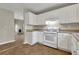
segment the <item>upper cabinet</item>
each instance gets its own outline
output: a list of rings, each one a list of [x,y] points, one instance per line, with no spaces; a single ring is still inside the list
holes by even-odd
[[[79,19],[79,4],[73,4],[75,5],[71,5],[66,7],[61,8],[51,11],[41,14],[38,15],[37,19],[41,20],[42,24],[45,24],[45,21],[50,20],[51,21],[55,20],[59,20],[60,23],[78,23],[79,21],[78,17]]]
[[[79,4],[74,4],[76,5],[73,5],[59,9],[58,11],[60,23],[79,23],[77,12],[78,13],[77,9],[78,11],[78,8]]]
[[[28,12],[26,13],[25,14],[25,24],[28,25],[37,25],[37,21],[36,16],[34,13]]]
[[[32,25],[45,25],[45,22],[48,21],[53,21],[57,20],[61,23],[79,23],[79,4],[76,4],[72,5],[61,8],[54,10],[44,13],[37,15],[33,13],[29,12],[25,13],[25,18],[24,16],[25,20],[25,24]]]

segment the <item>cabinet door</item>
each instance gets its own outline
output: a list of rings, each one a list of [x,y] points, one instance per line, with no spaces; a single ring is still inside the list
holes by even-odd
[[[24,17],[25,25],[29,24],[29,14],[27,13],[26,12]]]
[[[32,32],[25,32],[25,38],[24,43],[31,44],[32,44]]]
[[[30,12],[26,12],[28,13],[25,13],[25,24],[28,25],[26,24],[31,25],[37,25],[37,22],[36,15]]]
[[[71,45],[72,43],[71,51],[73,55],[77,54],[77,39],[73,36],[72,35]]]
[[[39,14],[41,15],[37,15],[37,23],[40,25],[45,25],[45,21],[46,15],[44,14]]]
[[[39,36],[39,32],[38,31],[34,31],[33,33],[32,31],[32,44],[36,44],[38,41],[39,37],[37,36]]]
[[[70,43],[69,45],[71,37],[70,34],[66,33],[59,33],[58,36],[58,48],[66,51],[70,51]]]
[[[38,37],[38,42],[41,43],[43,42],[44,37],[44,33],[42,32],[38,32],[38,36],[37,39]]]
[[[32,25],[37,25],[36,16],[36,15],[30,12],[29,13],[29,24]]]
[[[65,50],[67,50],[67,41],[65,36],[67,35],[63,33],[58,33],[58,48]]]
[[[38,19],[41,20],[45,20],[45,21],[52,18],[52,20],[59,20],[60,23],[70,23],[79,22],[78,18],[79,20],[79,4],[75,4],[70,6],[69,6],[58,9],[51,11],[38,15]]]

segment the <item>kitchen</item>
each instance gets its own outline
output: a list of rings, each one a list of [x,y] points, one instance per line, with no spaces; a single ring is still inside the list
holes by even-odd
[[[41,14],[36,15],[33,13],[29,12],[25,13],[25,28],[26,26],[25,33],[25,42],[23,43],[27,43],[33,45],[37,43],[39,43],[55,48],[60,49],[65,51],[70,52],[74,55],[75,54],[79,54],[78,51],[78,41],[79,35],[78,37],[79,33],[78,34],[79,30],[79,27],[78,29],[79,23],[77,22],[79,22],[78,18],[79,12],[78,14],[79,7],[78,9],[79,5],[79,4],[73,4],[75,5],[71,5],[66,7],[61,8],[51,11],[46,12]],[[27,16],[28,14],[28,18]]]
[[[37,11],[41,10],[39,8],[38,5],[39,6],[41,7],[40,8],[43,8],[47,5],[47,3],[45,6],[41,3],[40,5],[39,3],[32,6],[34,4],[29,3],[31,4],[16,4],[18,3],[10,5],[8,4],[0,4],[0,8],[4,8],[5,10],[6,5],[7,6],[10,6],[10,8],[8,7],[6,9],[9,9],[7,10],[12,9],[10,10],[14,11],[10,16],[13,17],[13,13],[14,13],[14,18],[12,18],[14,21],[14,26],[13,28],[15,29],[15,33],[13,30],[14,34],[12,35],[16,35],[12,38],[17,38],[15,37],[20,36],[20,38],[18,40],[22,38],[23,42],[22,43],[23,46],[22,47],[18,46],[17,47],[20,47],[18,48],[18,49],[15,47],[10,48],[12,49],[15,48],[15,49],[10,51],[11,55],[12,53],[14,54],[13,50],[14,51],[17,51],[15,52],[19,51],[18,54],[20,51],[18,50],[24,50],[21,52],[22,55],[22,52],[25,53],[26,50],[27,50],[27,51],[26,53],[29,54],[27,53],[29,51],[33,51],[32,50],[33,47],[35,52],[35,49],[34,46],[36,46],[38,43],[38,45],[40,44],[48,48],[49,49],[51,48],[52,49],[64,51],[70,53],[71,56],[71,54],[74,55],[79,55],[79,32],[78,34],[79,30],[79,19],[78,21],[79,15],[79,4],[77,3],[63,3],[57,4],[56,2],[56,4],[58,7],[55,6],[55,7],[48,8],[47,10],[42,10],[42,12],[39,12],[36,11],[39,10]],[[31,50],[28,49],[29,48],[24,49],[21,48],[23,48],[28,47],[30,44],[30,48]],[[37,50],[41,50],[41,46],[39,49],[39,45],[37,49],[36,47]],[[38,53],[37,52],[41,53],[38,51],[36,52],[37,54],[35,55],[38,55]],[[14,8],[12,8],[16,5],[15,10]],[[34,12],[34,10],[33,10],[35,8],[37,9]],[[24,7],[29,7],[29,8],[27,9]],[[36,7],[35,6],[37,6],[38,8],[38,10]],[[4,53],[2,54],[5,54],[5,50]],[[57,55],[59,54],[54,53]],[[40,6],[44,6],[44,7],[42,7]],[[55,3],[50,3],[53,4]],[[31,8],[33,9],[31,9],[30,8],[31,6]],[[45,47],[44,49],[46,50]],[[44,51],[43,48],[42,50]],[[43,51],[42,53],[44,54]],[[11,7],[12,5],[13,7]],[[32,8],[32,7],[35,7],[33,8]],[[58,6],[59,5],[61,6]],[[53,8],[55,9],[52,9]],[[8,15],[7,16],[8,18]],[[8,21],[7,22],[8,24]],[[7,31],[6,32],[7,34]],[[4,33],[5,35],[5,32]],[[9,54],[9,51],[8,52]],[[51,54],[51,51],[50,52]]]

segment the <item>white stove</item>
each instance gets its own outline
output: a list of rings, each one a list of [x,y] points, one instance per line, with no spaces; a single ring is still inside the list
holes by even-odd
[[[54,29],[46,31],[44,31],[44,44],[51,47],[57,48],[58,35],[58,30]]]

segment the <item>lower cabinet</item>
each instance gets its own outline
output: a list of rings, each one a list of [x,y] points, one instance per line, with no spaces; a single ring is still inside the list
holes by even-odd
[[[37,39],[39,43],[42,43],[44,38],[44,34],[41,30],[40,32],[39,30]]]
[[[54,38],[55,36],[53,35],[53,32],[52,35],[49,35],[49,34],[44,34],[44,32],[41,32],[41,31],[33,31],[33,32],[27,32],[25,33],[25,43],[32,45],[36,44],[38,41],[39,43],[49,46],[49,47],[57,48],[57,49],[64,50],[64,51],[71,52],[72,54],[77,54],[77,51],[76,50],[77,47],[76,47],[76,43],[77,42],[76,40],[71,33],[58,33],[58,38]],[[50,37],[52,37],[50,38]],[[52,38],[52,40],[51,39]],[[55,35],[56,35],[56,34]],[[54,36],[54,37],[53,36]]]
[[[71,46],[72,52],[71,50],[72,54],[72,55],[76,55],[77,53],[77,41],[73,35],[73,39],[71,40],[72,42],[72,48]]]
[[[79,55],[79,39],[78,41],[79,38],[75,36],[71,36],[74,38],[71,40],[72,44],[72,49],[71,47],[72,51],[71,49],[72,55]]]
[[[58,33],[58,48],[65,51],[71,52],[71,41],[72,37],[70,33]]]
[[[37,32],[33,32],[35,31],[31,32],[26,32],[25,34],[25,38],[24,43],[30,44],[31,45],[35,45],[33,44],[37,43]]]
[[[37,42],[42,43],[43,41],[44,35],[43,37],[43,32],[39,31],[33,31],[31,32],[26,32],[25,34],[25,38],[24,43],[26,43],[32,45],[36,44]]]

